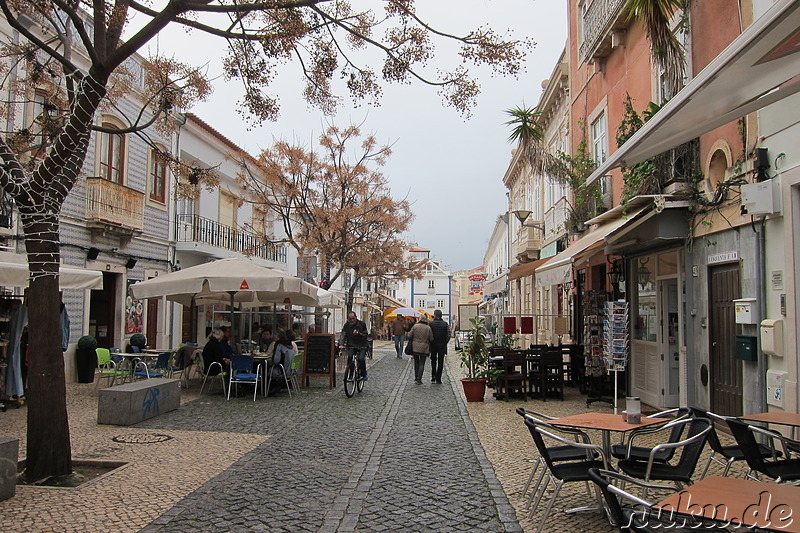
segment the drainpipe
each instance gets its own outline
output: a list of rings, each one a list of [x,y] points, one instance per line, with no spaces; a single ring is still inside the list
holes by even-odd
[[[759,356],[757,360],[757,366],[758,378],[756,381],[756,389],[758,412],[767,412],[765,383],[767,366],[766,361],[766,356],[761,349],[760,328],[760,322],[765,319],[767,315],[766,294],[766,262],[765,251],[766,247],[765,238],[765,228],[766,218],[764,215],[761,219],[758,230],[755,230],[757,234],[756,243],[756,255],[759,259],[756,263],[756,277],[757,297],[759,304],[759,320],[756,327],[759,351]]]
[[[174,223],[170,224],[170,241],[168,253],[171,257],[170,265],[174,268],[176,261],[177,223],[178,202],[177,195],[173,187],[172,195],[173,199],[172,206],[172,216],[170,218]],[[175,152],[176,156],[179,162],[181,161],[181,134],[182,128],[187,122],[185,113],[179,113],[176,115]],[[174,312],[176,304],[172,303],[169,306],[170,312],[168,337],[170,342],[168,346],[176,346],[180,343],[175,341],[175,314]],[[197,342],[201,336],[199,330],[191,342]],[[192,317],[195,324],[198,324],[197,316]],[[195,316],[197,311],[195,306]]]

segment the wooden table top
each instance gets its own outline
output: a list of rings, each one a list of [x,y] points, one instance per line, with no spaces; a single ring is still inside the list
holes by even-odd
[[[800,511],[800,487],[755,481],[737,478],[709,476],[660,502],[654,506],[664,511],[703,517],[732,525],[741,524],[770,531],[781,531],[789,533],[800,533],[800,513],[794,511]]]
[[[783,425],[800,427],[800,414],[780,411],[762,413],[739,416],[740,419],[750,421],[755,421]]]
[[[549,424],[590,429],[619,432],[625,432],[634,429],[668,422],[672,419],[660,418],[641,418],[641,423],[637,424],[631,424],[622,420],[621,414],[591,412],[567,416],[551,420],[547,420]]]

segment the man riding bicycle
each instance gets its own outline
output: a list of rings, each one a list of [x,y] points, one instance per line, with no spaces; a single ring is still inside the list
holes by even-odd
[[[367,380],[366,359],[368,344],[368,337],[366,324],[362,321],[358,320],[354,311],[347,314],[347,321],[342,330],[342,335],[345,345],[339,348],[348,348],[348,362],[356,354],[360,373],[363,380]]]

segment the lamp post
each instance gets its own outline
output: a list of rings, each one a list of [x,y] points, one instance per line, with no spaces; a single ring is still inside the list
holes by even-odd
[[[528,210],[514,210],[513,213],[519,221],[522,227],[529,227],[540,230],[544,233],[545,227],[537,224],[525,224],[525,220],[530,216],[532,212]]]

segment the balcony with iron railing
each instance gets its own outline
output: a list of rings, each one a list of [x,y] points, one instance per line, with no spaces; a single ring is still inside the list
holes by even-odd
[[[176,242],[195,242],[226,250],[240,253],[244,255],[281,263],[287,263],[287,251],[286,246],[270,242],[252,233],[222,224],[217,221],[197,215],[177,215],[176,224]]]
[[[141,233],[143,229],[145,196],[143,192],[119,184],[100,177],[88,177],[86,181],[86,216],[89,226],[94,229],[101,229],[105,232],[124,234],[128,235]]]
[[[625,0],[593,0],[584,14],[582,19],[583,37],[579,53],[581,61],[587,62],[595,57],[603,57],[608,55],[608,51],[614,44],[615,33],[625,28],[627,23],[622,14]]]
[[[565,197],[561,197],[558,201],[545,212],[544,219],[545,233],[544,242],[548,243],[558,239],[566,233],[567,223],[569,219],[570,209],[569,203]]]

